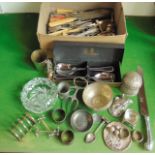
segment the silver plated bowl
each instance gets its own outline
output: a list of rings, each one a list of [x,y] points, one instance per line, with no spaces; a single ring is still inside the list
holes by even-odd
[[[93,123],[93,118],[91,114],[86,111],[82,109],[78,109],[80,110],[77,110],[72,114],[71,118],[70,123],[73,129],[74,129],[78,131],[83,132],[87,131],[92,127]]]
[[[83,92],[82,97],[85,104],[85,105],[94,110],[97,111],[105,110],[111,106],[113,97],[113,93],[111,87],[103,82],[95,82],[93,83],[92,83],[86,86]]]

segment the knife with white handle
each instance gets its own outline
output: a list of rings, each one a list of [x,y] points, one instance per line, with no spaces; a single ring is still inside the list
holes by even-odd
[[[145,149],[146,149],[150,151],[153,149],[154,142],[153,141],[152,133],[150,123],[150,119],[148,110],[146,98],[144,86],[143,71],[141,67],[139,66],[138,65],[137,71],[141,76],[143,80],[143,83],[139,91],[138,96],[139,96],[140,108],[141,115],[144,117],[146,128],[146,132],[147,138],[145,144],[144,143]]]

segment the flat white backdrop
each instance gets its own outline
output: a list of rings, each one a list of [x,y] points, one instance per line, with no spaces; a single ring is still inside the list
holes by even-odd
[[[155,16],[155,3],[151,2],[123,2],[123,4],[125,15],[138,16]],[[19,13],[30,12],[34,12],[38,13],[40,8],[40,2],[13,2],[15,3],[7,2],[0,2],[0,13]]]

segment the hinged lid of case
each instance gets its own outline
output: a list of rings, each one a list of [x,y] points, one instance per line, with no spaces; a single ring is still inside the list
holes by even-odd
[[[53,52],[53,56],[55,63],[63,62],[64,63],[73,63],[71,64],[78,63],[87,62],[88,65],[101,65],[118,64],[122,62],[124,50],[124,45],[118,44],[106,44],[88,43],[70,42],[55,42],[54,45]]]

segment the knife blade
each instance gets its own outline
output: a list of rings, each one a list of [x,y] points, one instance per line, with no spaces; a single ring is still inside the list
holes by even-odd
[[[140,106],[140,112],[143,117],[144,117],[146,128],[146,132],[147,138],[145,144],[144,143],[145,149],[146,149],[150,151],[153,149],[153,141],[151,129],[150,123],[150,119],[148,109],[146,97],[145,92],[144,84],[143,71],[141,67],[139,66],[138,65],[137,72],[141,75],[142,79],[142,85],[140,89],[138,94]]]

